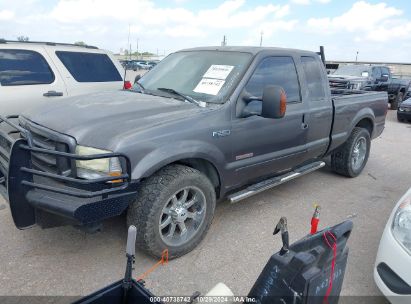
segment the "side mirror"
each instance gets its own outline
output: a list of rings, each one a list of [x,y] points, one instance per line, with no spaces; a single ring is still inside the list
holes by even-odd
[[[388,81],[389,77],[389,75],[385,74],[383,74],[380,79],[380,81],[384,82]]]
[[[284,117],[286,110],[286,95],[284,90],[282,87],[274,85],[270,85],[265,87],[263,91],[262,102],[262,109],[261,116],[265,118],[269,118],[276,119]]]
[[[135,78],[134,83],[136,83],[141,79],[141,75],[138,74]]]

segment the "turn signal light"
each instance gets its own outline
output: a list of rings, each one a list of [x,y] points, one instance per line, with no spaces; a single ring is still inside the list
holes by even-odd
[[[109,175],[110,176],[112,177],[121,176],[122,173],[120,172],[110,172]],[[121,179],[118,179],[114,180],[108,182],[110,183],[121,183],[125,180]]]

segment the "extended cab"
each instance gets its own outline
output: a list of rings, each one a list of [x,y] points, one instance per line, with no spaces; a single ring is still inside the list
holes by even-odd
[[[338,68],[333,74],[329,75],[329,80],[331,88],[341,88],[358,90],[381,91],[387,92],[389,96],[389,101],[391,104],[391,109],[396,110],[405,98],[410,87],[410,80],[404,79],[393,78],[390,69],[386,66],[375,66],[357,64],[353,65],[344,65]]]
[[[2,118],[3,124],[13,126],[15,130],[12,134],[0,133],[0,191],[9,202],[15,225],[21,229],[37,224],[44,228],[67,224],[95,228],[105,219],[127,212],[127,223],[137,226],[138,246],[156,257],[167,247],[171,258],[186,254],[200,242],[211,224],[216,202],[225,199],[235,202],[325,166],[322,158],[331,155],[331,167],[336,173],[351,177],[359,175],[366,164],[369,155],[371,140],[381,134],[384,128],[388,97],[385,92],[370,92],[346,90],[330,90],[324,66],[317,53],[290,49],[247,47],[208,47],[183,50],[169,55],[135,84],[134,91],[107,92],[80,96],[29,111],[19,117]]]

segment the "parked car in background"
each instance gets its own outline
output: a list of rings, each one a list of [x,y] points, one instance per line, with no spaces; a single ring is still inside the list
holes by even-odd
[[[156,66],[158,63],[157,61],[150,61],[146,64],[150,65],[150,69]]]
[[[397,114],[397,119],[400,121],[407,121],[411,122],[411,98],[410,98],[400,103],[402,104],[398,107]]]
[[[374,279],[379,289],[388,299],[393,304],[407,304],[411,303],[411,187],[406,194],[401,198],[395,206],[390,216],[386,225],[380,242],[375,264],[374,273]]]
[[[124,69],[127,69],[127,67],[130,63],[130,60],[119,60],[120,63]]]
[[[332,74],[329,75],[329,80],[331,88],[339,88],[360,90],[381,91],[386,91],[389,96],[389,103],[391,103],[391,109],[396,110],[404,99],[410,87],[410,80],[393,78],[389,68],[386,66],[373,66],[361,64],[356,64],[354,65],[345,65],[339,66],[337,70]]]
[[[148,63],[149,62],[143,61],[136,61],[134,66],[133,69],[135,71],[140,69],[147,70],[151,69],[152,67],[153,66]]]
[[[384,92],[373,92],[345,90],[330,90],[324,66],[317,53],[299,50],[259,47],[207,47],[183,50],[170,55],[134,84],[135,91],[103,92],[70,98],[57,105],[33,109],[20,116],[17,143],[5,133],[0,131],[0,144],[6,156],[0,158],[0,193],[9,201],[15,225],[21,229],[37,224],[45,228],[68,224],[86,227],[90,230],[99,228],[103,220],[127,212],[128,225],[136,225],[138,246],[154,256],[161,256],[163,249],[168,248],[170,258],[178,257],[190,251],[200,243],[211,224],[216,203],[227,198],[232,202],[236,202],[323,167],[325,163],[322,158],[331,155],[331,170],[348,177],[356,177],[361,173],[367,162],[372,140],[380,135],[384,129],[388,95]],[[28,162],[33,170],[25,171]]]
[[[46,42],[21,42],[0,40],[0,115],[18,114],[42,101],[52,99],[59,100],[66,97],[109,90],[119,90],[123,88],[123,79],[124,71],[119,62],[109,52],[90,46],[83,46]]]

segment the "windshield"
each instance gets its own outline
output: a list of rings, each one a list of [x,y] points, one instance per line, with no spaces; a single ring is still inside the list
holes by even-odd
[[[221,103],[225,102],[232,89],[240,79],[240,77],[247,67],[251,57],[250,53],[216,51],[188,51],[173,53],[160,62],[149,72],[142,77],[139,82],[144,88],[145,91],[151,94],[165,94],[158,88],[163,88],[172,89],[182,94],[189,96],[196,100],[213,103]]]
[[[337,69],[333,74],[340,75],[356,76],[361,77],[367,77],[370,75],[368,66],[366,67],[359,65],[345,65],[347,66],[342,66]]]

